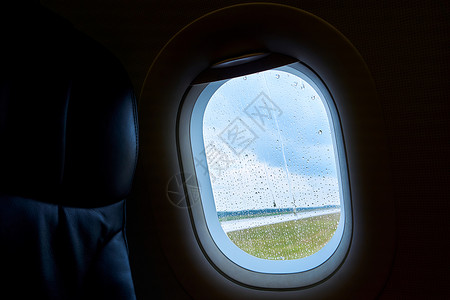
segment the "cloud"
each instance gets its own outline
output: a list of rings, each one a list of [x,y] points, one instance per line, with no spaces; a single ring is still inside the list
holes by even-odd
[[[230,80],[220,87],[208,102],[203,118],[203,134],[206,154],[217,210],[231,210],[256,209],[274,207],[303,207],[339,204],[339,192],[331,129],[325,108],[317,93],[311,86],[295,75],[287,72],[272,70]]]
[[[270,166],[266,163],[260,161],[256,155],[249,154],[245,154],[238,159],[233,160],[231,163],[223,164],[220,172],[213,168],[210,169],[210,176],[212,183],[212,188],[217,211],[225,210],[229,211],[249,209],[303,207],[311,207],[329,205],[339,205],[340,201],[339,194],[338,182],[336,177],[326,176],[310,176],[288,172],[287,168]]]

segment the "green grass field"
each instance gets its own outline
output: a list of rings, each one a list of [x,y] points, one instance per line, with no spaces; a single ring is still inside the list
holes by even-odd
[[[246,252],[254,256],[265,259],[278,260],[291,260],[306,257],[318,251],[329,241],[336,230],[339,221],[340,213],[335,213],[326,215],[319,216],[256,227],[227,233],[228,237],[240,248]]]

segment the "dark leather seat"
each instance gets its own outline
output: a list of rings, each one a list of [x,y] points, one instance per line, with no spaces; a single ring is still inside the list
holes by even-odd
[[[42,8],[34,28],[11,34],[2,46],[8,52],[1,58],[0,109],[0,268],[3,278],[0,291],[1,299],[104,299],[136,299],[130,269],[125,231],[125,200],[130,193],[137,159],[137,121],[135,96],[127,74],[117,59],[103,47],[78,31],[65,21]]]

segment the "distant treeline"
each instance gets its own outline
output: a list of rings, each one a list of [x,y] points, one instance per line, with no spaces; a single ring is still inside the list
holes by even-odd
[[[298,213],[306,211],[320,210],[327,209],[340,208],[340,205],[325,205],[327,206],[313,207],[286,208],[271,208],[252,210],[228,211],[218,211],[217,214],[220,221],[224,221],[240,219],[266,216],[284,214],[294,213]]]

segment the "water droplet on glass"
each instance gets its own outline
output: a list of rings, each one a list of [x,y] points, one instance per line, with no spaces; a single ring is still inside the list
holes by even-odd
[[[281,75],[277,74],[274,76],[278,79],[281,77],[279,76]]]
[[[244,75],[243,80],[247,80],[247,76],[245,76]]]
[[[315,96],[314,95],[310,97],[312,98],[310,99],[315,100]]]
[[[322,130],[319,130],[318,133],[319,135],[322,134]]]

